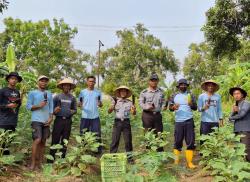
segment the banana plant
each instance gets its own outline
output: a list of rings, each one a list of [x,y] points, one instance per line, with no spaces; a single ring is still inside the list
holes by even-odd
[[[3,88],[5,84],[6,84],[4,76],[7,74],[8,74],[8,69],[4,67],[1,67],[0,65],[0,89],[2,86]]]
[[[12,44],[9,44],[7,49],[6,56],[6,60],[5,62],[10,73],[11,72],[15,71],[17,61],[16,58],[14,48]]]
[[[6,59],[5,61],[0,63],[0,73],[1,77],[0,82],[2,88],[5,84],[4,76],[10,72],[15,71],[16,65],[16,60],[14,48],[12,44],[9,44],[6,52]]]
[[[241,63],[238,61],[236,61],[236,63],[232,65],[229,66],[227,74],[218,76],[214,79],[220,84],[220,88],[219,93],[221,94],[224,101],[230,101],[229,88],[237,86],[241,87],[247,91],[249,91],[250,89],[250,63],[246,62],[247,63]]]
[[[0,81],[2,88],[6,83],[4,78],[7,73],[11,72],[16,71],[16,67],[18,62],[16,58],[13,44],[9,44],[6,53],[6,58],[5,62],[0,63],[0,73],[1,77]],[[23,77],[23,81],[19,84],[18,85],[18,89],[20,89],[21,93],[21,98],[30,90],[35,87],[36,81],[36,77],[34,73],[27,72],[25,71],[21,71],[19,74]]]
[[[17,61],[16,60],[14,48],[12,44],[9,44],[6,52],[6,60],[4,62],[0,63],[0,70],[2,70],[3,69],[9,71],[7,72],[11,72],[15,71]]]

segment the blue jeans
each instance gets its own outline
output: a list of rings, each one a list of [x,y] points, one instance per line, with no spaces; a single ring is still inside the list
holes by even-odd
[[[84,132],[83,130],[85,130],[85,132],[93,132],[96,133],[96,134],[98,138],[98,142],[102,143],[101,142],[101,128],[100,121],[99,117],[94,119],[81,118],[80,129],[80,134],[81,136]],[[98,149],[98,153],[101,153],[102,151],[102,149],[101,145]]]

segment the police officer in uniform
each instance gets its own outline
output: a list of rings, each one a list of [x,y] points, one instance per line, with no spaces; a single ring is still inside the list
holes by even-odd
[[[149,80],[149,87],[141,92],[139,100],[140,107],[141,107],[143,111],[142,114],[142,118],[143,126],[146,131],[154,129],[155,133],[162,132],[163,130],[162,116],[161,113],[162,107],[164,103],[164,94],[162,89],[158,88],[159,79],[158,75],[154,73],[155,74],[152,74]],[[163,148],[159,148],[158,151],[163,151]]]
[[[110,113],[115,112],[115,120],[113,128],[112,138],[112,142],[110,146],[110,151],[111,153],[115,153],[119,150],[118,149],[121,133],[123,133],[126,152],[130,153],[133,149],[132,144],[132,135],[130,121],[130,113],[134,115],[136,114],[136,109],[133,103],[128,99],[132,94],[132,92],[128,87],[124,86],[119,86],[115,91],[115,96],[116,96],[113,100],[108,112]]]

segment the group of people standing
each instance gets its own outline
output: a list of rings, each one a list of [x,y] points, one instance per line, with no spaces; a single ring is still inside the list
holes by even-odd
[[[62,92],[53,96],[47,88],[50,79],[46,76],[40,76],[37,81],[38,88],[29,92],[26,107],[31,113],[32,139],[33,137],[31,163],[30,167],[32,170],[39,166],[44,159],[45,144],[50,135],[50,126],[53,121],[52,138],[51,145],[62,144],[62,157],[65,157],[67,148],[64,143],[64,139],[69,140],[72,122],[72,116],[77,113],[77,106],[81,108],[82,114],[80,124],[80,135],[87,131],[96,133],[98,139],[101,143],[101,127],[98,109],[103,106],[102,99],[102,93],[94,87],[96,80],[94,76],[89,76],[86,80],[87,88],[82,90],[77,99],[70,93],[76,86],[71,79],[66,78],[60,81],[57,86]],[[196,167],[192,162],[195,148],[195,136],[193,112],[197,110],[201,113],[201,121],[200,134],[206,135],[213,132],[213,128],[223,126],[223,116],[221,100],[221,96],[216,93],[219,89],[219,84],[212,80],[205,81],[200,87],[205,91],[198,97],[198,102],[194,95],[188,90],[189,84],[186,79],[180,79],[177,84],[178,92],[173,94],[170,98],[165,99],[163,90],[158,87],[159,79],[158,75],[154,73],[150,76],[147,88],[141,92],[139,99],[139,104],[142,110],[142,124],[146,132],[153,129],[155,133],[162,132],[163,128],[162,116],[161,112],[167,109],[175,113],[174,148],[175,160],[175,164],[179,164],[180,155],[183,147],[183,142],[185,139],[186,147],[185,154],[188,168],[192,169]],[[125,149],[128,154],[133,151],[131,126],[130,123],[130,114],[136,115],[135,98],[129,99],[132,95],[131,89],[126,86],[120,86],[115,91],[108,113],[114,112],[115,116],[112,135],[112,140],[110,146],[110,152],[113,153],[117,152],[121,135],[123,133],[125,144]],[[15,72],[12,72],[5,77],[8,83],[7,87],[0,89],[0,129],[15,131],[17,125],[19,109],[22,103],[22,99],[20,94],[16,87],[17,83],[22,81],[22,77]],[[234,122],[234,133],[242,135],[243,133],[242,141],[246,146],[246,159],[250,162],[250,103],[246,100],[247,92],[239,87],[234,87],[228,90],[236,102],[232,109],[232,113],[229,119]],[[9,154],[8,146],[3,146],[5,155]],[[50,154],[55,158],[56,149],[51,149]],[[102,147],[100,146],[97,153],[102,154]],[[128,161],[133,162],[132,156],[128,156]],[[157,148],[160,153],[164,148]],[[49,160],[48,162],[54,162]]]

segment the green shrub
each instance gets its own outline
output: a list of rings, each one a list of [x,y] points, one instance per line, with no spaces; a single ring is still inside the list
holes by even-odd
[[[75,136],[76,145],[72,146],[67,150],[68,152],[65,158],[61,158],[62,154],[59,150],[56,154],[56,159],[54,162],[53,167],[52,169],[50,165],[44,165],[45,174],[49,174],[48,172],[49,170],[53,174],[51,178],[56,178],[63,177],[67,175],[80,176],[87,174],[88,169],[89,165],[94,164],[96,164],[97,160],[97,158],[92,155],[93,153],[97,152],[98,148],[101,144],[97,142],[97,138],[95,133],[90,132],[86,132],[81,136]],[[63,146],[59,144],[52,146],[51,149],[56,149],[60,150]],[[54,158],[50,155],[46,155],[47,159],[54,160]],[[66,146],[68,143],[66,140],[64,142]]]
[[[16,135],[17,134],[9,130],[5,131],[5,130],[0,129],[0,172],[3,172],[6,166],[12,166],[16,165],[16,162],[22,160],[22,156],[18,155],[19,154],[11,155],[3,155],[4,151],[8,149],[6,147],[10,145],[12,141],[12,144],[14,144],[13,140]]]
[[[158,147],[166,147],[168,143],[167,141],[169,133],[165,132],[155,134],[153,129],[152,131],[147,131],[144,136],[141,137],[141,143],[139,152],[135,152],[134,151],[133,156],[135,160],[135,165],[131,166],[131,167],[128,174],[127,175],[127,179],[128,181],[132,179],[135,181],[143,181],[143,179],[146,181],[158,181],[164,177],[161,175],[165,173],[165,170],[162,174],[162,169],[164,168],[164,164],[165,164],[171,160],[174,159],[172,152],[157,152]]]
[[[250,178],[250,163],[246,162],[244,158],[245,158],[245,145],[240,142],[240,136],[235,135],[232,131],[232,127],[230,124],[226,124],[224,127],[216,128],[214,132],[209,135],[203,135],[199,138],[205,143],[201,147],[200,154],[201,152],[202,156],[200,163],[205,168],[203,169],[212,171],[211,175],[215,176],[215,181],[228,182],[238,182],[245,181]]]

